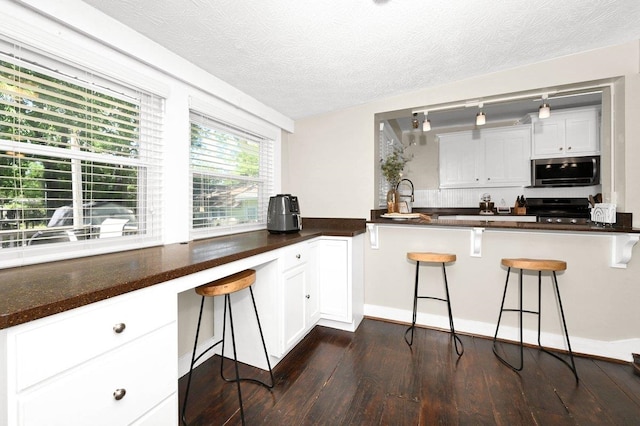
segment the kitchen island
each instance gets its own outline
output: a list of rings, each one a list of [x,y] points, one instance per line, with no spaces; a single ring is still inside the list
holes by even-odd
[[[567,262],[567,270],[557,275],[574,352],[629,361],[640,343],[637,327],[632,327],[637,309],[638,277],[640,266],[636,255],[640,229],[623,226],[622,219],[615,227],[492,220],[441,220],[436,215],[455,216],[477,214],[479,210],[429,209],[427,218],[396,220],[380,217],[386,210],[374,210],[367,224],[369,242],[365,252],[366,287],[365,316],[410,323],[415,263],[406,259],[407,252],[439,252],[457,254],[457,260],[446,267],[456,331],[480,336],[493,337],[507,269],[501,266],[502,258],[533,258],[562,260]],[[430,303],[419,304],[418,324],[448,330],[447,311]],[[542,330],[543,342],[560,349],[565,348],[556,315],[552,311],[543,319]],[[427,266],[420,275],[439,291],[442,277],[438,270]],[[536,277],[532,274],[524,273],[525,300],[535,300],[534,294]],[[543,309],[555,310],[556,305],[548,290],[548,278],[543,276]],[[535,318],[525,318],[525,342],[535,343]],[[517,320],[512,316],[507,339],[517,340]],[[507,297],[515,304],[515,295],[510,292]]]

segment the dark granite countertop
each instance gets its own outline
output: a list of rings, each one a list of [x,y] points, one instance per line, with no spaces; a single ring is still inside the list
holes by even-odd
[[[640,229],[631,227],[631,213],[618,213],[617,223],[613,226],[597,226],[593,224],[580,225],[574,224],[564,224],[494,220],[502,215],[493,215],[490,220],[462,220],[438,219],[438,215],[478,215],[478,209],[414,209],[414,212],[421,213],[426,217],[413,219],[397,220],[380,217],[387,210],[371,210],[371,219],[366,223],[383,224],[430,226],[463,227],[476,227],[502,229],[529,230],[605,233],[640,233]]]
[[[351,237],[365,232],[365,219],[339,219],[303,218],[303,231],[292,234],[271,234],[266,231],[256,231],[177,244],[172,244],[148,248],[0,270],[0,329],[6,328],[44,317],[211,268],[321,236],[340,236]]]

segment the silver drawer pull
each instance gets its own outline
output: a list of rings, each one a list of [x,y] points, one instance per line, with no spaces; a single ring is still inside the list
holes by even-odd
[[[118,323],[113,326],[113,328],[114,332],[120,334],[118,333],[122,333],[125,329],[126,327],[125,323]]]
[[[126,394],[126,390],[124,389],[116,389],[113,394],[115,400],[121,400]]]

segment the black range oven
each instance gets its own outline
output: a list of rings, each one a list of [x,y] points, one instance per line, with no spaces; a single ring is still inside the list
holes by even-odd
[[[555,198],[528,198],[527,201],[528,208],[527,213],[537,216],[537,221],[543,223],[572,224],[586,224],[590,223],[590,204],[588,198],[570,198],[559,197]]]

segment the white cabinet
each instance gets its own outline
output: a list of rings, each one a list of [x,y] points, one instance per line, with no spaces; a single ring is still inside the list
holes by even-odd
[[[23,425],[103,425],[145,423],[144,419],[156,412],[173,415],[162,420],[165,425],[175,424],[177,417],[175,406],[166,402],[177,400],[177,367],[176,363],[177,343],[177,308],[175,294],[153,289],[146,289],[3,330],[7,371],[11,371],[11,375],[3,385],[7,398],[7,417],[0,420],[0,424]]]
[[[319,301],[317,273],[314,269],[317,243],[300,243],[284,249],[279,259],[281,266],[281,294],[282,312],[280,316],[280,323],[279,354],[284,355],[307,334],[316,323],[319,317]]]
[[[360,235],[355,237],[324,237],[320,239],[318,251],[318,274],[320,285],[320,309],[321,317],[320,324],[354,332],[363,318],[364,302],[364,237]]]
[[[600,155],[600,108],[595,107],[582,108],[552,111],[551,116],[542,120],[535,115],[530,115],[533,130],[532,151],[532,158],[546,158],[595,155]]]
[[[439,135],[439,150],[440,186],[444,188],[467,187],[479,186],[481,184],[480,179],[484,175],[483,146],[482,142],[480,138],[474,138],[473,132],[457,132],[448,134]]]
[[[520,125],[501,128],[490,128],[471,131],[457,132],[439,135],[440,167],[440,187],[447,188],[526,186],[530,184],[530,157],[531,135],[530,126]]]

